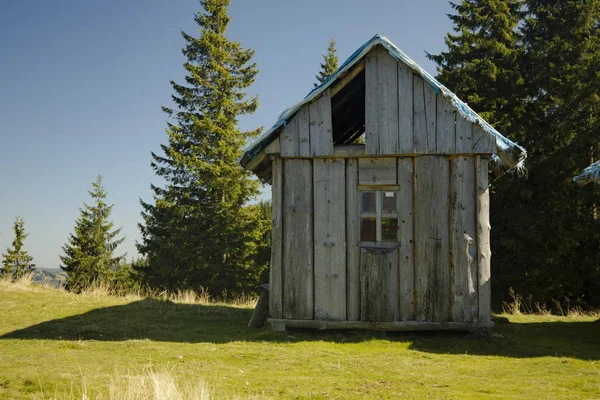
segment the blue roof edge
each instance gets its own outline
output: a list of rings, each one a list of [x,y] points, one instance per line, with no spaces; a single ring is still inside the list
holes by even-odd
[[[521,170],[524,166],[524,162],[527,156],[526,150],[522,147],[504,136],[494,128],[454,94],[403,52],[392,42],[384,36],[376,34],[353,53],[338,69],[335,73],[317,87],[311,90],[303,100],[295,105],[284,110],[279,116],[275,124],[252,143],[245,148],[238,162],[248,158],[252,160],[269,144],[273,141],[278,130],[284,126],[302,106],[312,101],[328,88],[339,76],[351,68],[375,46],[379,44],[385,47],[393,57],[405,64],[417,73],[439,93],[450,100],[452,104],[465,119],[477,124],[495,140],[499,152],[493,155],[493,162],[503,162],[510,169]]]

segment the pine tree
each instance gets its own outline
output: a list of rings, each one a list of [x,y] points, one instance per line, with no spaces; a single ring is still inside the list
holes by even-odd
[[[259,209],[245,204],[258,194],[258,183],[236,163],[243,145],[250,139],[258,135],[260,130],[242,132],[238,127],[238,119],[241,115],[253,113],[258,105],[257,98],[246,98],[245,89],[253,83],[258,72],[256,64],[251,61],[255,51],[243,48],[239,43],[228,40],[225,35],[230,19],[227,13],[230,0],[201,0],[202,10],[195,14],[195,20],[200,28],[200,36],[196,37],[182,32],[186,44],[182,51],[187,60],[184,64],[186,75],[184,84],[171,83],[174,93],[172,99],[176,108],[162,107],[171,119],[167,126],[168,144],[161,146],[164,155],[152,154],[152,166],[156,174],[166,181],[166,187],[153,186],[154,203],[141,202],[143,208],[142,239],[138,245],[138,251],[146,257],[148,266],[139,269],[150,286],[170,289],[187,288],[198,290],[203,286],[216,295],[225,290],[230,292],[255,291],[261,271],[253,261],[262,233]]]
[[[96,180],[92,185],[92,190],[88,191],[93,201],[92,205],[85,204],[80,210],[80,215],[75,224],[74,232],[70,236],[67,243],[62,247],[64,254],[60,257],[62,264],[61,269],[67,273],[66,288],[71,291],[80,292],[96,284],[106,284],[110,286],[115,276],[120,275],[125,255],[114,256],[115,249],[123,242],[125,238],[117,238],[121,232],[121,228],[113,229],[115,224],[109,220],[114,205],[109,205],[105,202],[107,194],[102,184],[102,177],[98,176]]]
[[[522,50],[517,29],[522,12],[522,0],[465,0],[460,4],[450,3],[453,9],[457,11],[457,15],[447,15],[453,23],[454,34],[448,33],[445,40],[448,50],[437,55],[427,54],[428,58],[434,61],[438,67],[438,79],[484,118],[502,132],[510,135],[514,139],[519,139],[511,125],[516,115],[522,113],[522,93],[523,81],[519,66],[520,56]]]
[[[328,44],[327,54],[323,54],[323,63],[320,64],[321,69],[316,77],[318,82],[314,84],[315,88],[324,82],[337,71],[338,67],[338,58],[336,54],[336,43],[333,37]]]
[[[16,279],[34,271],[36,266],[32,263],[33,257],[29,255],[27,251],[23,249],[24,245],[24,241],[28,235],[25,231],[24,220],[20,217],[16,217],[13,227],[15,237],[12,243],[12,247],[7,248],[6,253],[3,254],[3,267],[0,272],[0,276],[7,276]]]
[[[572,177],[600,156],[600,145],[598,141],[600,102],[598,91],[600,84],[600,0],[528,0],[527,6],[528,13],[523,25],[525,47],[524,66],[527,99],[526,118],[522,123],[522,130],[527,133],[522,143],[529,151],[527,180],[508,179],[509,185],[502,184],[491,203],[492,219],[497,234],[503,239],[492,241],[497,267],[496,291],[501,292],[508,290],[509,283],[519,292],[533,295],[535,300],[548,302],[567,298],[582,305],[600,305],[600,282],[598,276],[600,232],[600,224],[596,217],[596,207],[600,194],[599,190],[592,186],[582,190],[572,183]]]

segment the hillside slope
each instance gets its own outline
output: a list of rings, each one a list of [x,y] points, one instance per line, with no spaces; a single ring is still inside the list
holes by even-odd
[[[160,389],[165,391],[165,398],[205,398],[206,390],[215,398],[454,398],[511,398],[567,399],[600,397],[600,324],[591,317],[510,316],[510,323],[498,324],[494,332],[505,336],[480,339],[462,335],[432,334],[423,335],[298,332],[276,333],[266,329],[254,331],[246,327],[251,314],[251,307],[222,304],[189,304],[138,298],[120,298],[101,295],[74,295],[58,290],[15,286],[1,283],[0,291],[0,398],[91,398],[158,398]],[[127,392],[138,386],[145,386],[141,395]]]

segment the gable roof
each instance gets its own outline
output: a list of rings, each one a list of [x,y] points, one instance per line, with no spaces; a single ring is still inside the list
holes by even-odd
[[[591,182],[595,182],[600,184],[600,160],[583,169],[585,170],[579,175],[573,178],[573,179],[578,185],[583,186]]]
[[[409,67],[420,76],[439,93],[450,100],[461,116],[471,122],[479,125],[496,143],[498,152],[492,156],[492,162],[504,169],[521,169],[527,156],[525,149],[502,135],[447,88],[404,53],[393,43],[384,36],[376,35],[358,49],[340,66],[336,72],[320,85],[309,92],[307,96],[299,103],[283,111],[274,125],[266,131],[253,143],[247,146],[239,160],[240,165],[245,166],[257,157],[259,153],[277,138],[286,124],[302,106],[316,99],[339,77],[344,74],[367,55],[374,46],[381,45],[388,50],[389,54]]]

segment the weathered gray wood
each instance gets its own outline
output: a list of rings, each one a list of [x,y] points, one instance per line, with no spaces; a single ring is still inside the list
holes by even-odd
[[[398,317],[398,249],[366,249],[362,248],[360,255],[361,302],[361,321],[397,321]]]
[[[338,77],[335,84],[331,88],[331,96],[333,97],[338,93],[349,83],[365,69],[365,63],[364,59],[363,59],[353,66],[351,70],[347,71],[344,76]]]
[[[269,290],[262,290],[250,320],[248,324],[248,327],[257,329],[263,327],[268,315],[269,311]]]
[[[328,329],[335,330],[350,329],[355,330],[392,331],[452,331],[479,332],[483,330],[488,331],[494,327],[494,322],[429,322],[407,321],[383,322],[355,321],[335,321],[313,320],[287,320],[269,319],[268,321],[274,330],[285,330],[285,328],[301,328],[325,330]]]
[[[315,319],[336,320],[346,320],[346,246],[345,179],[345,159],[315,159],[313,162],[314,180],[314,261]]]
[[[365,156],[365,144],[348,144],[346,145],[335,145],[334,148],[334,154],[333,152],[335,158],[356,158]]]
[[[376,46],[378,61],[378,107],[379,129],[379,154],[396,154],[398,146],[398,63],[382,46]]]
[[[359,240],[359,195],[357,186],[358,184],[358,159],[352,158],[346,159],[346,235],[347,241],[346,246],[346,270],[347,288],[346,297],[347,311],[347,320],[352,321],[360,320],[360,272],[359,261],[360,257]]]
[[[478,316],[477,273],[477,256],[475,224],[475,162],[472,156],[459,156],[452,159],[451,164],[450,201],[450,238],[451,260],[451,299],[452,321],[476,321]]]
[[[467,120],[457,113],[456,118],[456,153],[461,154],[471,154],[473,145],[472,136],[473,124]]]
[[[314,310],[313,281],[313,183],[312,164],[311,160],[301,159],[284,159],[285,181],[283,188],[283,271],[283,318],[312,319]]]
[[[359,184],[363,185],[364,184],[395,185],[397,183],[396,172],[396,158],[387,157],[389,158],[359,158]]]
[[[400,187],[399,195],[400,207],[399,213],[400,252],[399,256],[400,260],[399,281],[400,281],[399,292],[399,319],[405,321],[414,320],[414,240],[413,189],[413,157],[398,158],[398,183]]]
[[[449,306],[449,285],[448,210],[449,164],[448,158],[443,156],[423,156],[415,158],[415,235],[416,245],[415,264],[416,316],[417,321],[447,321]]]
[[[437,136],[436,134],[437,152],[440,154],[451,154],[455,153],[456,131],[455,124],[456,114],[457,114],[456,110],[452,105],[449,99],[445,98],[441,92],[437,96]]]
[[[397,153],[402,154],[409,154],[413,153],[414,141],[414,126],[413,122],[414,118],[413,101],[414,94],[413,85],[414,79],[412,69],[407,66],[402,62],[397,62],[398,86],[398,149]]]
[[[274,318],[282,318],[282,313],[282,250],[283,243],[282,240],[282,218],[283,172],[283,162],[281,158],[275,157],[272,161],[272,233],[271,256],[269,282],[269,309],[270,315]]]
[[[374,49],[366,55],[365,60],[366,62],[365,73],[365,135],[366,153],[369,155],[375,155],[379,153],[379,122],[378,105],[379,101],[378,92],[378,60],[377,53]]]
[[[486,132],[477,124],[473,124],[472,129],[472,153],[479,154],[492,154],[496,152],[496,146],[490,134]]]
[[[311,155],[310,140],[310,115],[309,106],[305,105],[298,112],[296,116],[298,120],[298,129],[299,151],[299,155],[302,157],[307,157]]]
[[[299,155],[299,147],[298,124],[298,116],[297,114],[290,119],[284,127],[282,132],[280,136],[280,148],[282,157],[294,157]]]
[[[418,154],[434,154],[437,148],[436,137],[437,111],[437,96],[435,91],[424,79],[415,74],[413,78],[414,138],[414,152]]]
[[[279,155],[280,153],[280,138],[276,138],[274,141],[265,148],[265,154],[268,155]]]
[[[333,151],[332,120],[331,105],[330,92],[329,89],[324,91],[320,97],[309,104],[310,120],[310,147],[312,156],[331,155]]]
[[[491,259],[490,240],[489,201],[488,174],[488,159],[483,157],[477,156],[477,235],[478,257],[478,277],[479,311],[479,321],[486,322],[491,320],[491,304],[490,263]]]

